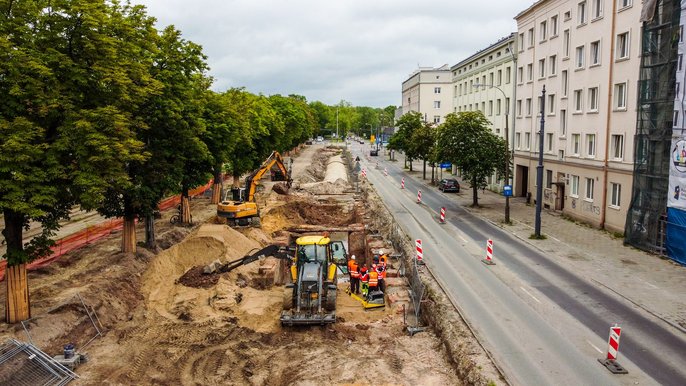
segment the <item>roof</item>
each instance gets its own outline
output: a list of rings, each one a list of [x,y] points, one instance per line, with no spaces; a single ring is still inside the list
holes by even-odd
[[[325,236],[321,236],[317,235],[318,236],[304,236],[300,237],[296,240],[296,244],[301,245],[310,245],[314,244],[323,245],[329,244],[330,240],[329,238]]]
[[[515,16],[514,19],[516,20],[535,9],[537,7],[542,3],[546,2],[548,0],[537,0],[539,1],[535,1],[532,5]]]

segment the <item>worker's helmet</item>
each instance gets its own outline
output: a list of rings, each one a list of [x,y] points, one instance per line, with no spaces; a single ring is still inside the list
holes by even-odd
[[[356,259],[355,255],[351,255],[351,260],[355,260]]]
[[[366,265],[362,265],[364,266],[359,270],[364,273],[365,271],[366,273],[367,269]]]

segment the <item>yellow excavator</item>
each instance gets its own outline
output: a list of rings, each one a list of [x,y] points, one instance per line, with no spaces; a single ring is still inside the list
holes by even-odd
[[[286,181],[287,188],[290,188],[292,182],[290,164],[287,168],[280,153],[273,151],[269,157],[264,161],[261,167],[249,175],[246,179],[245,188],[234,188],[227,192],[223,201],[218,204],[217,209],[217,216],[220,218],[225,218],[230,226],[245,226],[249,225],[256,226],[260,226],[259,211],[255,199],[255,193],[261,179],[267,171],[270,171],[272,181]]]

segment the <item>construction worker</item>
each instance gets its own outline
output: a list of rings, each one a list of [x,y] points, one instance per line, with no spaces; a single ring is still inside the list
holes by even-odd
[[[360,280],[362,284],[362,290],[361,288],[362,296],[366,298],[369,292],[369,281],[370,277],[365,263],[360,270]]]
[[[369,292],[370,292],[378,290],[378,283],[379,285],[378,277],[378,273],[377,271],[373,269],[374,270],[370,270],[369,275],[369,282],[368,280]]]
[[[377,264],[375,269],[378,275],[378,283],[379,281],[378,287],[380,291],[385,292],[386,288],[385,277],[386,277],[386,273],[385,266],[382,264]]]
[[[348,263],[348,270],[350,277],[350,289],[351,293],[360,294],[360,274],[358,266],[355,255],[352,255]]]

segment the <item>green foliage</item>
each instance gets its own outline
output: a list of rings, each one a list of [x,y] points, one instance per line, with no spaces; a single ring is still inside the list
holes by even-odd
[[[496,171],[504,173],[506,161],[505,141],[491,132],[488,121],[480,111],[471,111],[455,114],[450,114],[446,117],[446,121],[438,127],[437,146],[435,153],[436,159],[453,163],[462,171],[465,181],[469,181],[472,185],[474,201],[473,205],[478,206],[477,189],[486,185],[486,179]]]

